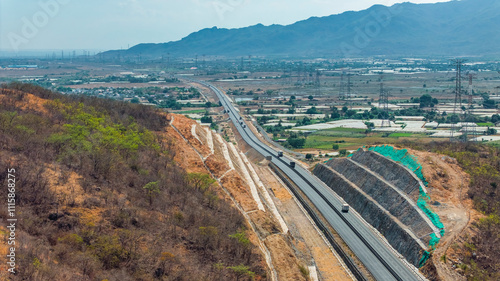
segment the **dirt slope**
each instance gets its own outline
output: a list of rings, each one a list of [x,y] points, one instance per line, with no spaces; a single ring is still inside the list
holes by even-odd
[[[432,260],[436,267],[439,278],[446,281],[465,280],[465,277],[457,273],[450,260],[458,260],[459,253],[454,252],[452,245],[460,241],[460,237],[466,233],[473,222],[482,216],[472,208],[472,201],[466,195],[469,188],[469,183],[470,179],[469,175],[460,168],[456,160],[450,157],[433,153],[413,150],[409,150],[410,154],[417,156],[423,168],[423,174],[429,183],[428,189],[429,195],[433,201],[432,206],[433,210],[438,214],[445,227],[446,232],[437,247],[432,257]],[[447,262],[443,262],[443,256],[446,256]]]
[[[241,160],[241,156],[228,149],[227,160],[223,154],[224,146],[229,147],[225,140],[221,143],[221,138],[213,138],[214,153],[212,154],[208,144],[201,141],[207,142],[210,138],[206,136],[206,130],[198,128],[193,129],[193,126],[199,126],[196,122],[181,115],[170,114],[169,118],[174,119],[171,123],[173,126],[172,130],[176,131],[179,136],[173,140],[176,146],[182,150],[182,157],[188,160],[184,164],[188,170],[193,169],[189,167],[194,164],[195,171],[206,169],[216,177],[223,188],[228,191],[228,195],[240,206],[255,233],[254,239],[257,239],[256,243],[260,243],[264,254],[268,253],[268,264],[278,280],[307,280],[300,270],[300,266],[307,268],[296,256],[286,235],[282,234],[278,223],[269,210],[263,211],[258,210],[256,202],[250,193],[250,188],[245,178],[241,176],[243,172],[249,173],[245,164]],[[194,131],[197,136],[192,136]],[[230,168],[231,164],[235,169]]]

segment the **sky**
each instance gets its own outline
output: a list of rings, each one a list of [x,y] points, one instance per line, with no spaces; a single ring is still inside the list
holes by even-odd
[[[124,49],[140,43],[159,43],[179,40],[198,30],[215,26],[222,28],[240,28],[260,23],[265,25],[276,24],[289,24],[315,16],[326,16],[347,11],[357,11],[365,9],[375,4],[390,5],[406,1],[389,0],[254,0],[0,0],[0,49],[4,52],[18,52],[28,50],[97,50]],[[444,2],[448,0],[412,0],[413,3],[428,3]]]

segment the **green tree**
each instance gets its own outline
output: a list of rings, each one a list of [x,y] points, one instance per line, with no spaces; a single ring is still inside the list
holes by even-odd
[[[337,119],[341,117],[341,116],[338,109],[336,107],[332,107],[332,111],[331,116],[332,119]]]
[[[494,114],[491,118],[491,122],[494,123],[496,123],[500,121],[500,115],[498,114]]]
[[[343,106],[342,109],[343,114],[344,114],[348,111],[348,107],[347,106]]]
[[[311,102],[314,98],[311,94],[308,98]]]
[[[357,112],[354,110],[349,110],[346,112],[346,116],[350,118],[350,117],[354,116]]]
[[[497,130],[493,128],[489,128],[489,126],[486,132],[486,135],[493,135],[497,134]]]
[[[319,113],[316,108],[317,107],[312,106],[314,107],[309,108],[306,112],[306,114],[319,114]]]
[[[209,174],[201,173],[192,173],[188,174],[188,181],[196,189],[204,191],[208,189],[212,184],[216,182]]]
[[[337,144],[333,144],[332,149],[334,150],[338,150],[339,149],[339,145]]]
[[[229,235],[229,237],[237,240],[239,244],[244,245],[242,246],[246,247],[250,245],[250,241],[247,237],[245,232],[243,230],[239,230],[237,233]]]
[[[255,277],[255,273],[249,270],[249,267],[242,264],[241,264],[237,266],[227,267],[228,269],[232,270],[236,277],[236,281],[240,280],[241,277],[247,276],[253,279]]]
[[[90,246],[94,253],[99,259],[103,264],[105,269],[119,268],[121,262],[125,261],[130,255],[122,246],[119,240],[118,236],[112,236],[104,235],[97,238],[96,242]]]
[[[202,122],[200,123],[208,124],[212,124],[213,122],[213,120],[211,116],[206,116],[202,117],[200,121]]]
[[[294,137],[290,137],[287,141],[289,145],[293,147],[294,148],[299,149],[304,147],[306,140],[305,138]]]
[[[429,94],[425,94],[420,97],[420,108],[429,107],[433,106],[433,98]]]
[[[483,103],[484,108],[489,109],[490,109],[496,108],[496,104],[495,101],[488,98],[489,99],[485,99]]]
[[[152,206],[153,196],[160,193],[160,189],[158,183],[159,182],[150,182],[144,186],[143,189],[146,190],[147,194],[149,198],[149,202],[150,206]]]

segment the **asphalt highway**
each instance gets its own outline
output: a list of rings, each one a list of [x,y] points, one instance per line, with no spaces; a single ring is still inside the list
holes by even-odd
[[[420,274],[416,273],[414,268],[407,266],[400,256],[393,251],[368,225],[352,212],[342,213],[341,209],[344,202],[329,188],[310,172],[298,164],[294,169],[289,164],[295,160],[285,157],[278,157],[278,152],[259,140],[244,122],[242,118],[229,99],[224,93],[212,85],[203,81],[194,81],[210,88],[215,92],[241,136],[249,145],[264,156],[272,156],[272,162],[280,169],[296,184],[349,247],[370,272],[376,280],[383,281],[399,280],[404,281],[425,280]]]

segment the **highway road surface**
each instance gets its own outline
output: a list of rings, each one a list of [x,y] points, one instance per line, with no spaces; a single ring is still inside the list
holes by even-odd
[[[423,276],[404,262],[399,254],[395,253],[374,231],[353,212],[343,213],[341,211],[343,200],[333,193],[333,191],[307,170],[298,165],[292,169],[290,165],[291,159],[284,157],[279,157],[277,152],[257,138],[244,122],[242,118],[228,97],[221,91],[212,85],[202,81],[194,81],[210,88],[215,92],[243,139],[253,148],[264,156],[272,156],[272,162],[280,169],[296,184],[349,247],[375,278],[376,280],[383,281],[399,280],[403,281],[426,280]]]

